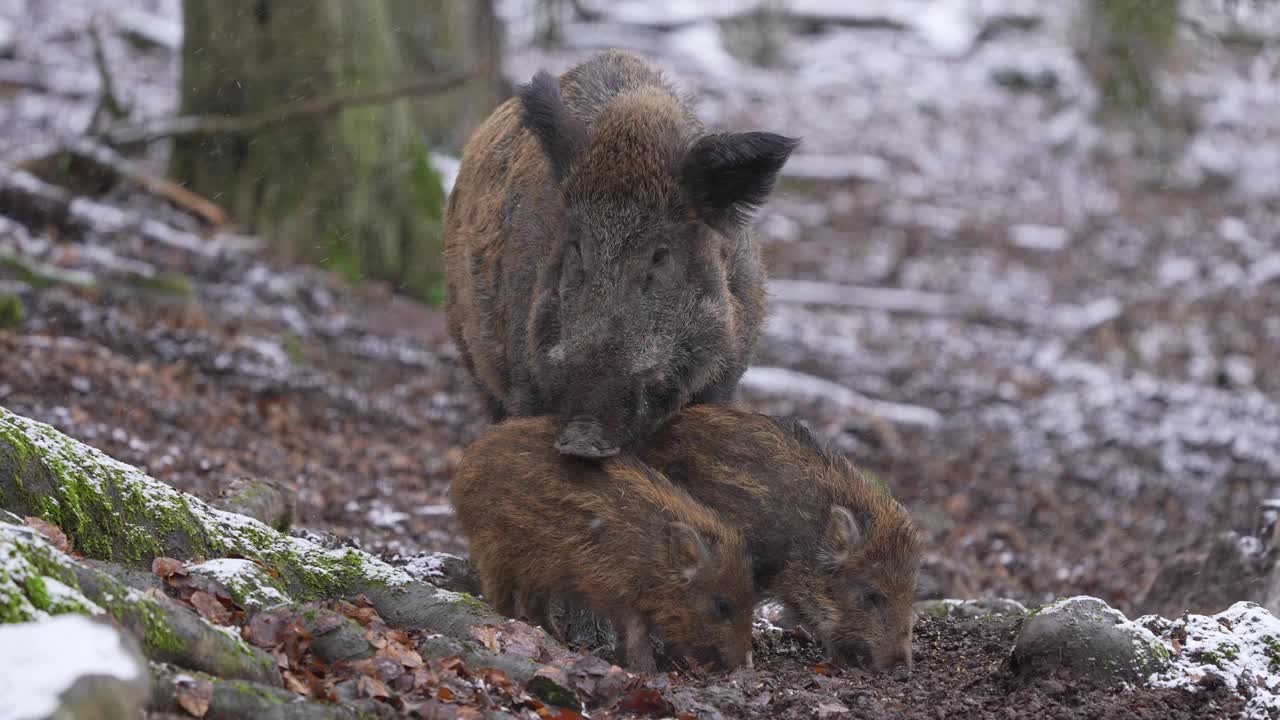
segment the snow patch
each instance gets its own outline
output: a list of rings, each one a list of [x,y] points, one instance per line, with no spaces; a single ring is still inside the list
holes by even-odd
[[[1238,602],[1222,612],[1211,616],[1188,614],[1177,620],[1169,620],[1156,616],[1145,616],[1135,621],[1153,630],[1174,659],[1167,670],[1152,675],[1149,680],[1151,686],[1163,688],[1181,688],[1196,692],[1203,677],[1214,676],[1221,678],[1227,686],[1248,700],[1245,710],[1245,718],[1280,718],[1280,621],[1263,607],[1251,602]]]
[[[109,626],[78,615],[63,615],[48,620],[0,626],[0,666],[5,669],[0,675],[0,720],[32,720],[49,716],[58,709],[60,695],[70,689],[78,679],[88,676],[113,677],[125,682],[134,682],[140,678],[140,670],[134,657],[126,648],[119,633]]]

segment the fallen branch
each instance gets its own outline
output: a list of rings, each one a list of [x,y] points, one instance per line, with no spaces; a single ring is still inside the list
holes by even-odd
[[[198,217],[213,226],[225,225],[229,219],[224,210],[211,201],[165,178],[156,176],[143,170],[135,163],[127,159],[108,147],[81,137],[76,137],[61,143],[25,150],[20,158],[11,158],[11,162],[19,169],[38,174],[41,168],[61,158],[68,158],[89,165],[91,170],[133,183],[145,191],[169,201],[178,207]]]
[[[502,622],[503,618],[470,595],[446,591],[412,578],[409,574],[352,547],[328,549],[305,539],[285,536],[257,520],[211,508],[196,497],[180,492],[45,425],[14,414],[0,406],[0,505],[21,516],[37,516],[60,527],[79,554],[145,569],[157,555],[182,559],[238,556],[260,562],[277,573],[286,592],[300,602],[321,598],[353,598],[364,593],[383,619],[392,625],[426,628],[452,637],[471,638],[473,626]]]
[[[896,403],[873,399],[832,381],[812,375],[780,367],[754,366],[745,373],[741,381],[742,386],[747,389],[769,394],[780,395],[809,400],[830,402],[857,413],[884,420],[898,425],[928,428],[935,428],[941,425],[943,418],[940,413],[930,408]]]
[[[73,236],[97,236],[106,239],[126,235],[202,258],[214,258],[219,252],[217,245],[206,242],[197,236],[135,213],[73,195],[64,189],[46,182],[27,172],[0,164],[0,214],[33,228],[52,227]]]
[[[329,116],[344,108],[362,105],[380,104],[399,99],[445,92],[461,86],[473,77],[473,73],[468,71],[442,77],[418,78],[385,88],[368,91],[341,93],[285,104],[260,112],[247,115],[220,115],[161,118],[135,125],[119,125],[107,128],[98,134],[99,138],[111,145],[146,143],[174,137],[253,134],[267,128],[301,119],[311,119]]]

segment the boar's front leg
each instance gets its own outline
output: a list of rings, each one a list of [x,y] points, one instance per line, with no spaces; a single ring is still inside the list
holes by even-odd
[[[626,639],[626,654],[628,666],[636,672],[655,672],[657,668],[653,647],[649,635],[649,624],[639,615],[630,615],[624,623]]]

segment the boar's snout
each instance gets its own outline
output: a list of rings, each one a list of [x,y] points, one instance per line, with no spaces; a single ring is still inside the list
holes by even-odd
[[[563,406],[565,423],[561,428],[555,444],[559,453],[587,458],[606,458],[617,454],[634,438],[641,415],[644,392],[643,385],[628,378],[612,378],[595,383],[583,383],[582,390],[570,393]]]
[[[618,444],[606,439],[604,429],[600,422],[589,418],[573,419],[565,425],[558,435],[555,446],[559,453],[587,458],[605,458],[617,455],[620,451]]]

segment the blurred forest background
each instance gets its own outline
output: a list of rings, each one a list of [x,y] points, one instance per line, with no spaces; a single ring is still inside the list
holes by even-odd
[[[796,413],[858,461],[882,474],[925,526],[929,541],[920,597],[1002,595],[1031,603],[1074,592],[1094,594],[1127,611],[1157,611],[1186,602],[1214,612],[1237,587],[1274,604],[1258,573],[1270,546],[1255,525],[1280,476],[1280,3],[1269,0],[846,0],[624,0],[185,0],[0,0],[0,406],[48,423],[179,488],[210,498],[241,477],[276,479],[300,525],[403,560],[422,550],[464,551],[444,495],[459,450],[485,423],[440,317],[439,221],[462,145],[479,121],[539,68],[557,72],[607,46],[639,50],[700,100],[700,116],[714,126],[782,131],[804,139],[759,223],[773,279],[769,331],[742,398],[763,411]]]

